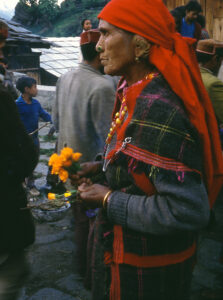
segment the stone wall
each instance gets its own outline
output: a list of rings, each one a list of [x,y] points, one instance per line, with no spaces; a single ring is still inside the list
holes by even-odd
[[[50,113],[51,113],[52,109],[52,106],[56,98],[56,87],[54,86],[37,85],[38,93],[36,97],[35,98],[41,103],[42,107]],[[13,72],[13,77],[14,85],[16,82],[20,77],[27,76],[26,74],[17,72]]]
[[[52,106],[56,98],[56,87],[52,86],[47,86],[39,85],[37,86],[38,90],[38,93],[36,97],[37,100],[41,103],[42,107],[50,113],[51,113],[52,109]]]

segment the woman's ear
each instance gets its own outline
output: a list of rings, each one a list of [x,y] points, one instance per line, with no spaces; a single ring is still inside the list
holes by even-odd
[[[135,56],[136,60],[148,58],[149,52],[151,47],[151,43],[145,39],[145,38],[138,35],[134,35],[133,40],[133,41],[135,48]]]

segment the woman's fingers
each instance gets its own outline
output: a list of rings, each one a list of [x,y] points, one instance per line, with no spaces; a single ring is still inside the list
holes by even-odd
[[[87,190],[89,186],[88,184],[84,182],[83,184],[82,182],[82,184],[78,186],[78,191],[81,193],[87,191]]]
[[[103,203],[103,200],[106,194],[109,190],[109,188],[105,186],[97,184],[87,185],[89,184],[83,183],[78,187],[79,195],[80,197],[87,206],[92,207],[102,207]]]
[[[78,182],[78,185],[82,185],[80,184],[85,183],[89,185],[92,185],[92,182],[90,178],[86,178],[85,177],[81,178]]]

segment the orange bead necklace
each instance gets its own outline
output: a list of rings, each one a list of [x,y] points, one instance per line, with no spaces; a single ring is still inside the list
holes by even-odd
[[[111,142],[112,138],[117,130],[122,124],[125,118],[125,116],[128,110],[127,108],[125,96],[124,95],[121,104],[121,106],[119,112],[116,113],[113,121],[111,125],[111,127],[107,136],[106,142],[107,146]],[[148,74],[141,80],[151,80],[158,75],[158,73],[152,72]]]

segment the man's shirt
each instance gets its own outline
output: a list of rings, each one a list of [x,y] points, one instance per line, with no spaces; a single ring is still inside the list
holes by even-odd
[[[45,121],[47,122],[51,122],[51,118],[50,114],[45,111],[41,106],[41,105],[38,100],[34,99],[31,100],[33,101],[29,104],[26,103],[22,97],[21,95],[16,101],[16,103],[20,116],[21,119],[28,133],[30,133],[37,129],[38,127],[39,118],[41,118]],[[32,136],[34,140],[38,137],[38,132],[37,132]]]
[[[195,24],[194,22],[190,24],[187,23],[184,17],[182,20],[181,31],[181,35],[185,37],[189,37],[194,38],[195,30]]]

